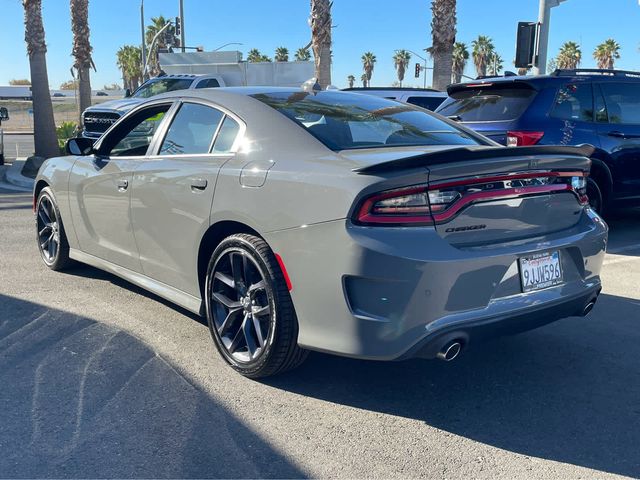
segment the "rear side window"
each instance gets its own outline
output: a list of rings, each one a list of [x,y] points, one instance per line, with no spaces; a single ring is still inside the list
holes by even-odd
[[[445,99],[444,97],[433,97],[417,96],[407,97],[406,102],[432,111],[433,111],[442,104]]]
[[[207,106],[189,103],[184,103],[174,118],[160,149],[160,155],[201,154],[209,153],[214,135],[224,115],[221,111]]]
[[[593,93],[591,84],[569,84],[560,88],[557,94],[551,113],[552,117],[565,120],[592,122],[594,110]]]
[[[522,115],[533,99],[536,91],[527,86],[518,86],[510,85],[506,87],[494,85],[490,87],[474,88],[474,87],[454,92],[441,106],[437,111],[441,115],[452,117],[464,122],[503,121],[513,120]]]
[[[601,87],[605,102],[608,115],[609,123],[616,124],[640,124],[640,83],[608,83],[601,83]]]

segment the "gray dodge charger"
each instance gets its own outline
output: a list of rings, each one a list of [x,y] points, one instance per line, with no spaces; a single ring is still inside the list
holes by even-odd
[[[271,375],[299,365],[310,349],[364,359],[395,360],[413,357],[453,359],[465,348],[488,337],[527,330],[569,316],[589,314],[601,290],[600,271],[607,243],[607,225],[589,208],[584,186],[590,167],[590,147],[504,147],[426,110],[376,97],[343,92],[264,88],[223,88],[175,92],[152,98],[115,122],[95,144],[89,139],[72,139],[67,145],[68,156],[46,160],[35,182],[34,200],[38,247],[45,265],[59,271],[76,261],[102,268],[206,318],[220,355],[239,373],[253,378]]]

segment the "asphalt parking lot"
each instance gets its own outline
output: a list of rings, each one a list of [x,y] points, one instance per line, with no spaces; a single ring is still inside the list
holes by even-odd
[[[628,210],[611,219],[611,239],[603,273],[604,292],[589,318],[570,318],[528,333],[475,347],[451,364],[418,360],[400,363],[380,363],[350,360],[313,353],[299,370],[261,382],[247,380],[230,371],[217,356],[203,320],[108,274],[82,265],[67,273],[50,272],[41,263],[35,245],[30,195],[0,190],[0,450],[0,477],[283,477],[574,478],[640,475],[640,210]]]

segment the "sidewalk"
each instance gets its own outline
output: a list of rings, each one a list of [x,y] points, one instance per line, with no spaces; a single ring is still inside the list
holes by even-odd
[[[13,163],[0,166],[0,188],[10,190],[16,191],[29,192],[33,190],[34,180],[30,178],[23,176],[21,172],[26,159],[22,158],[13,161]]]

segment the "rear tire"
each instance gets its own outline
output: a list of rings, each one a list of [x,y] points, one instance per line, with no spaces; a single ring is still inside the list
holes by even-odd
[[[212,254],[208,265],[205,289],[205,301],[207,320],[214,343],[223,358],[235,370],[248,378],[259,378],[274,375],[299,366],[309,353],[297,345],[298,322],[285,279],[273,252],[261,238],[246,234],[236,234],[224,239]]]
[[[69,257],[69,246],[59,210],[54,196],[50,187],[44,187],[38,196],[36,204],[36,236],[38,248],[42,259],[46,266],[55,271],[60,271],[68,268],[73,262]]]
[[[587,182],[587,195],[589,199],[589,203],[592,209],[597,213],[602,216],[604,214],[605,206],[604,200],[601,188],[594,179],[588,177]]]

